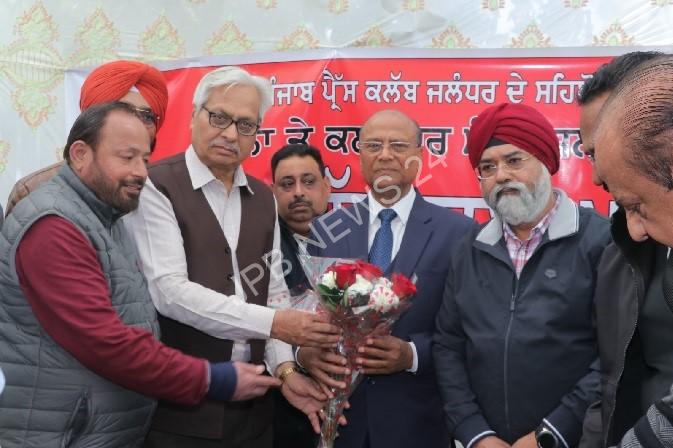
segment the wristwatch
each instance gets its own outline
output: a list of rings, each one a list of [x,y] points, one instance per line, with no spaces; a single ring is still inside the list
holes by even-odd
[[[538,427],[535,432],[535,437],[539,448],[559,448],[559,442],[558,438],[554,432],[549,428],[543,424]]]
[[[282,369],[278,374],[278,379],[282,380],[281,381],[281,382],[285,382],[286,378],[292,374],[294,373],[298,373],[300,371],[293,365],[292,365]]]

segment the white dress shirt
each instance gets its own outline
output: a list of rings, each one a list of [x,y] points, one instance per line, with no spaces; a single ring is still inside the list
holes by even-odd
[[[399,251],[411,210],[416,197],[416,193],[414,189],[410,188],[409,192],[390,207],[385,207],[375,200],[371,193],[371,189],[367,194],[369,207],[368,251],[371,249],[375,236],[381,225],[381,221],[378,217],[379,212],[385,208],[391,208],[396,212],[396,216],[391,222],[391,227],[393,235],[393,244],[391,258],[392,261]]]
[[[234,295],[227,296],[189,280],[182,236],[171,202],[148,180],[142,191],[138,209],[124,217],[125,225],[134,238],[139,252],[141,265],[148,282],[148,286],[154,305],[162,315],[191,326],[216,338],[233,340],[232,360],[249,361],[250,352],[246,339],[269,339],[275,308],[289,307],[289,294],[282,273],[281,257],[275,255],[272,259],[268,297],[268,307],[247,303],[241,280],[236,252],[239,236],[241,217],[241,188],[250,188],[242,168],[236,170],[231,191],[227,191],[223,183],[218,180],[190,146],[185,155],[186,165],[194,190],[201,189],[221,228],[230,247],[235,289]],[[272,339],[266,344],[265,357],[267,367],[272,374],[280,363],[293,360],[293,354],[290,346],[284,342]],[[274,230],[273,250],[275,254],[280,254],[280,234],[277,218]]]
[[[368,252],[370,251],[376,234],[382,224],[378,216],[379,212],[385,208],[391,208],[396,212],[396,216],[391,222],[391,228],[393,235],[393,244],[391,256],[392,261],[399,251],[406,227],[416,196],[415,188],[410,188],[409,192],[394,204],[390,207],[385,207],[376,200],[371,193],[371,189],[367,194],[368,198],[369,210],[368,247]],[[413,355],[412,367],[408,371],[414,373],[418,370],[418,356],[414,342],[408,342],[411,347]]]

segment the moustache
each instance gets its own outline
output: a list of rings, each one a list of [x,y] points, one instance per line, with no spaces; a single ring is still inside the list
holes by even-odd
[[[143,179],[134,179],[136,180],[124,181],[121,186],[137,187],[140,189],[144,188],[145,180]]]
[[[238,145],[227,142],[218,141],[215,141],[211,142],[210,147],[215,147],[213,146],[222,147],[226,149],[226,150],[231,151],[238,155],[240,154],[240,150],[238,146]]]
[[[516,182],[509,182],[504,184],[495,186],[491,193],[492,196],[499,199],[505,190],[516,190],[519,194],[523,193],[527,190],[526,186],[520,183]]]
[[[298,206],[302,206],[311,207],[312,205],[313,204],[309,201],[304,199],[298,199],[291,202],[288,207],[290,209],[294,208]]]

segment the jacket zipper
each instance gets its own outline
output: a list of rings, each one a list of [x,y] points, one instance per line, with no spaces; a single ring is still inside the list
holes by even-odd
[[[504,370],[503,374],[504,386],[505,415],[508,438],[511,434],[509,410],[508,385],[508,356],[509,342],[514,313],[516,306],[516,299],[518,295],[519,283],[519,279],[515,275],[514,288],[510,301],[509,312],[509,319],[505,336],[504,363]]]

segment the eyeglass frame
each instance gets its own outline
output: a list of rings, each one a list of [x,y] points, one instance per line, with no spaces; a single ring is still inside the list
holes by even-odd
[[[373,140],[368,140],[366,141],[360,141],[359,146],[360,150],[365,152],[369,154],[379,154],[387,146],[393,154],[403,154],[407,152],[411,148],[416,147],[413,143],[404,141],[391,141],[385,142]],[[366,144],[373,143],[380,144],[381,148],[375,151],[371,151],[364,148],[363,145],[368,145]],[[403,144],[407,146],[402,150],[395,150],[393,146],[395,144]]]
[[[514,154],[504,159],[503,169],[510,173],[516,172],[521,170],[524,166],[523,162],[524,162],[534,157],[532,155],[522,156],[516,155],[518,154]],[[477,173],[477,177],[480,181],[492,178],[496,176],[499,169],[501,165],[501,161],[497,163],[493,163],[495,166],[495,170],[491,176],[487,176],[485,177],[481,175],[480,164],[477,164],[477,167],[475,169]],[[508,164],[508,160],[513,158],[519,158],[522,163],[521,167],[513,168]]]
[[[160,116],[154,112],[151,108],[146,108],[135,106],[131,106],[135,111],[137,115],[141,120],[145,124],[152,124],[156,127],[158,126],[158,122],[160,118]],[[150,121],[145,120],[149,118]]]
[[[228,128],[234,123],[236,130],[239,135],[248,136],[255,136],[259,128],[260,124],[259,122],[255,123],[255,129],[252,134],[246,134],[241,132],[238,126],[239,121],[248,121],[252,123],[252,121],[246,118],[237,120],[225,113],[219,112],[215,112],[211,111],[203,105],[200,108],[207,112],[208,116],[209,125],[215,128],[219,129],[224,130]],[[229,124],[223,127],[214,125],[212,122],[213,116],[223,116],[228,117],[231,121]]]

